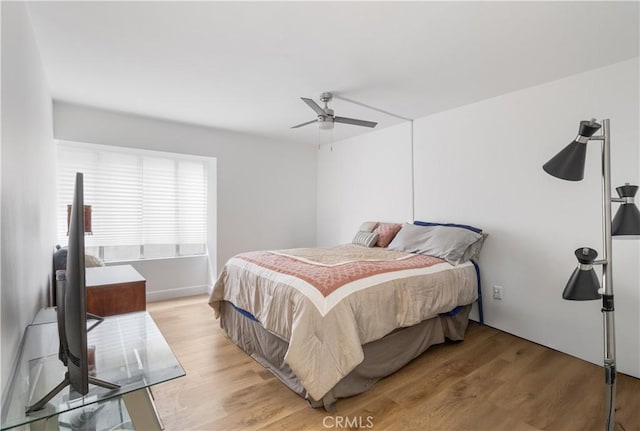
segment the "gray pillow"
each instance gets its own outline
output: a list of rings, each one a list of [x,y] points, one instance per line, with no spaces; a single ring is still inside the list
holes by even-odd
[[[364,231],[359,231],[354,238],[352,242],[354,244],[360,245],[368,247],[373,247],[377,243],[379,236],[377,233],[368,232]]]
[[[483,235],[463,228],[444,226],[421,226],[405,223],[388,247],[388,249],[434,256],[442,258],[454,266],[464,262],[479,252],[479,248],[482,244]]]
[[[482,234],[481,238],[476,241],[469,246],[465,252],[460,262],[461,263],[471,260],[477,261],[484,241],[489,234],[483,233]]]

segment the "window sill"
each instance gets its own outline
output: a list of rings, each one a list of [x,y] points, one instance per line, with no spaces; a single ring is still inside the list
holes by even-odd
[[[150,258],[140,259],[118,260],[104,262],[104,266],[109,266],[120,265],[141,263],[148,262],[168,261],[179,260],[191,259],[204,258],[209,258],[209,254],[201,254],[197,255],[180,256],[166,257]]]

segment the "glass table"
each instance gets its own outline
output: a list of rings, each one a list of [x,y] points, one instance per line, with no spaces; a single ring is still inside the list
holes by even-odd
[[[146,430],[161,429],[162,425],[153,405],[149,389],[153,385],[184,376],[185,372],[147,311],[108,316],[88,333],[88,345],[95,347],[95,371],[91,374],[99,379],[120,385],[116,390],[90,385],[87,395],[80,395],[67,386],[45,405],[43,409],[27,414],[25,409],[40,399],[64,379],[66,368],[58,358],[58,336],[55,312],[41,312],[26,330],[19,361],[2,405],[1,429],[6,430],[30,424],[30,430],[71,429],[75,430],[122,429],[136,429]]]

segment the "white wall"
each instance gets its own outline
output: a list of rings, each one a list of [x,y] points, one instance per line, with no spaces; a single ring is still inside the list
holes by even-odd
[[[351,241],[361,223],[365,221],[402,221],[409,220],[412,214],[411,201],[411,160],[410,125],[406,123],[345,140],[329,145],[323,145],[318,154],[318,246],[328,246]]]
[[[1,196],[1,305],[1,336],[2,356],[1,381],[4,395],[8,378],[16,356],[24,329],[33,319],[38,309],[47,304],[52,268],[52,255],[55,243],[55,172],[51,98],[27,11],[22,2],[1,2],[2,22],[2,71]]]
[[[314,191],[316,187],[316,147],[273,142],[247,135],[222,131],[210,128],[114,112],[59,102],[54,102],[54,134],[57,139],[182,153],[215,157],[217,164],[217,249],[215,266],[220,269],[231,256],[243,251],[310,246],[315,245],[316,201]],[[168,288],[152,281],[163,279],[161,263],[140,263],[140,272],[148,279],[147,286],[150,300],[155,292],[164,297]],[[185,259],[174,263],[175,274],[186,274],[201,267],[197,261]],[[185,285],[173,286],[174,289],[189,288],[192,281],[183,278]]]
[[[602,363],[602,321],[599,301],[575,302],[561,300],[561,292],[576,263],[573,251],[580,246],[589,246],[601,251],[600,147],[597,143],[589,144],[585,180],[581,182],[562,181],[547,175],[540,167],[575,137],[579,121],[593,117],[611,119],[612,145],[612,180],[614,187],[625,182],[640,184],[640,158],[638,58],[420,119],[415,122],[415,219],[466,223],[482,227],[489,235],[481,254],[481,262],[486,324],[598,364]],[[616,312],[618,368],[625,373],[640,377],[640,241],[614,241],[613,260]],[[359,176],[351,177],[343,166],[360,166],[398,157],[398,143],[406,139],[406,134],[398,129],[382,146],[376,134],[362,136],[355,142],[334,143],[334,159],[330,164],[321,158],[319,178],[331,177],[335,172],[343,183],[367,183]],[[389,204],[397,205],[398,195],[407,196],[399,181],[397,190],[380,194],[376,200],[349,201],[328,198],[334,185],[319,182],[319,214],[340,214],[356,212],[362,220],[376,217],[365,215],[389,211]],[[342,233],[337,242],[349,241],[356,221],[328,216],[318,218],[318,232],[333,228],[327,222],[341,223],[333,227]],[[389,164],[385,178],[398,178],[404,175],[404,163]],[[504,286],[504,300],[495,302],[489,297],[493,284]],[[371,172],[372,182],[381,181],[380,173]],[[359,146],[346,152],[338,151],[343,146]],[[369,142],[375,142],[375,151],[370,151]]]

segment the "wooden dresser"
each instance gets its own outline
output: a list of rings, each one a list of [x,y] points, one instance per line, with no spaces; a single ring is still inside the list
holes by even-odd
[[[146,279],[130,265],[117,265],[113,266],[94,267],[86,268],[87,312],[103,317],[112,315],[146,310]]]

